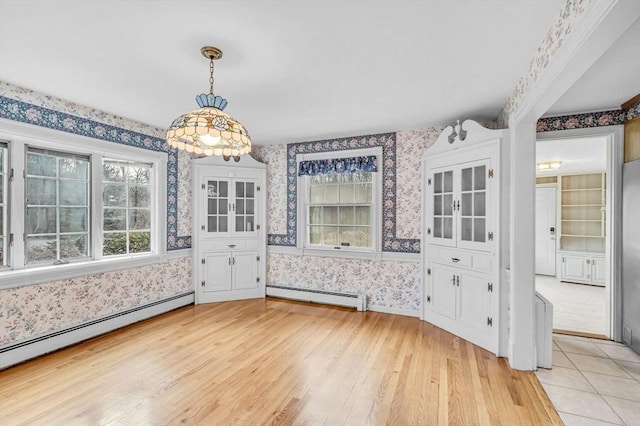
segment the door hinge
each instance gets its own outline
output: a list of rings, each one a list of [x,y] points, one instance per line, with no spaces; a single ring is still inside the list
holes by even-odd
[[[488,176],[489,178],[493,178],[494,176],[494,171],[493,169],[489,169],[488,172]]]
[[[431,275],[431,270],[429,267],[427,270],[427,275]]]
[[[431,235],[431,228],[428,228],[427,230],[427,234],[430,235]]]
[[[565,263],[565,257],[562,257],[562,263]]]
[[[201,263],[201,264],[205,264],[205,258],[202,258]]]
[[[431,184],[431,178],[428,178],[428,179],[427,183],[429,187]]]
[[[201,230],[204,231],[205,229],[205,225],[201,225]]]
[[[260,224],[257,224],[256,226],[256,230],[260,230],[261,228]]]
[[[494,237],[494,236],[493,232],[489,232],[488,235],[488,239],[489,241],[493,241]]]
[[[201,189],[203,189],[204,191],[205,187],[205,183],[202,183],[201,185]]]
[[[260,281],[260,277],[257,277],[256,280],[257,283],[261,282]]]
[[[591,262],[591,260],[589,259],[588,260],[587,258],[586,263],[588,266]]]
[[[15,234],[11,233],[9,235],[9,245],[12,246],[13,246],[14,239],[14,235]]]
[[[488,326],[492,326],[492,317],[487,317],[487,324]]]
[[[493,284],[491,283],[486,284],[488,285],[487,290],[489,292],[493,292]]]
[[[256,256],[256,261],[260,261],[260,256]]]
[[[257,191],[260,192],[261,191],[261,187],[259,186],[257,186]]]
[[[431,301],[431,300],[430,296],[427,296],[427,303],[430,303]]]
[[[201,281],[201,286],[204,287],[205,287],[205,281],[203,281],[205,280]]]
[[[9,172],[9,181],[12,182],[14,178],[14,170],[12,167]]]

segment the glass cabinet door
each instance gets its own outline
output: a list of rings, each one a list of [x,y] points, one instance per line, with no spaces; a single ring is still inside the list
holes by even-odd
[[[454,170],[443,170],[432,173],[433,198],[431,232],[432,237],[442,244],[451,245],[455,245],[454,210]]]
[[[486,216],[488,199],[487,194],[487,168],[486,164],[463,166],[461,170],[460,216],[460,240],[464,242],[473,242],[482,243],[486,242],[487,236],[486,228],[487,220]]]
[[[256,199],[255,182],[239,181],[235,181],[235,232],[255,232],[255,205]]]
[[[206,196],[207,200],[206,221],[206,232],[211,233],[224,233],[228,232],[229,219],[228,215],[229,203],[228,182],[224,180],[207,180],[206,186],[207,190]]]

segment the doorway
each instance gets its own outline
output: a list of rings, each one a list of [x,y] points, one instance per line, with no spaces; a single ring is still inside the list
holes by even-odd
[[[541,184],[536,186],[536,209],[535,228],[536,232],[535,239],[535,271],[537,275],[556,276],[556,227],[557,205],[557,190],[555,184]]]

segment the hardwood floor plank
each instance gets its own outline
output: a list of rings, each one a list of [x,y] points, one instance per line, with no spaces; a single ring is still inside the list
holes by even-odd
[[[507,362],[435,326],[413,318],[272,299],[261,299],[185,307],[0,372],[0,425],[136,425],[140,424],[341,425],[434,425],[563,424],[533,373],[511,371]]]

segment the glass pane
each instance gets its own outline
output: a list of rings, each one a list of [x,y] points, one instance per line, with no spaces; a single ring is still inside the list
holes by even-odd
[[[130,209],[129,212],[129,229],[137,229],[135,230],[150,229],[151,227],[151,210],[147,209]]]
[[[27,168],[26,168],[28,176],[43,176],[56,177],[56,157],[47,155],[33,153],[29,152],[27,156]]]
[[[309,207],[309,223],[312,224],[321,224],[322,222],[322,218],[321,213],[322,207]]]
[[[334,173],[331,173],[324,175],[324,182],[327,183],[337,183],[338,181],[338,174]]]
[[[27,178],[27,204],[32,205],[56,205],[56,180],[36,178]]]
[[[476,218],[475,220],[474,218],[474,236],[473,240],[477,242],[485,242],[485,219],[481,218],[480,219]]]
[[[75,234],[73,235],[65,235],[60,237],[60,258],[64,259],[67,258],[75,258],[84,257],[88,256],[87,235],[85,234]]]
[[[443,187],[443,191],[446,192],[452,192],[453,190],[453,171],[446,171],[448,172],[444,172]]]
[[[27,234],[41,234],[56,233],[57,225],[56,208],[54,207],[43,208],[33,207],[27,207],[27,228],[26,230]]]
[[[443,214],[446,215],[452,215],[452,211],[453,195],[451,194],[447,194],[443,196]]]
[[[254,200],[252,199],[247,199],[245,202],[245,208],[246,214],[250,214],[251,215],[255,214],[254,207]]]
[[[324,234],[324,244],[327,245],[332,245],[337,246],[338,244],[338,228],[336,227],[329,227],[325,226],[324,228],[323,226]]]
[[[433,233],[434,237],[438,238],[442,238],[442,218],[438,217],[434,217],[434,226]]]
[[[82,180],[87,180],[88,173],[88,162],[85,160],[80,160],[68,158],[59,158],[59,176],[63,178],[72,178]]]
[[[484,166],[478,166],[474,168],[474,189],[477,190],[484,190],[486,186],[486,166],[482,165]]]
[[[341,184],[340,187],[340,202],[343,203],[353,203],[354,197],[354,186],[351,184]]]
[[[433,183],[434,189],[434,193],[442,193],[442,183],[443,179],[442,178],[442,173],[436,173],[435,175],[434,173]]]
[[[461,170],[461,190],[464,191],[471,191],[473,187],[472,183],[472,168],[466,168]]]
[[[3,177],[0,173],[0,204],[4,203],[3,202],[4,197],[3,190],[3,183],[2,185],[3,179]],[[1,157],[0,159],[1,161]]]
[[[114,230],[126,230],[126,209],[117,209],[105,208],[103,215],[104,218],[103,223],[103,229],[107,231]]]
[[[371,208],[368,206],[355,206],[355,225],[371,225]]]
[[[452,239],[453,219],[451,218],[444,218],[443,221],[443,237],[448,239]]]
[[[371,172],[358,172],[350,175],[353,175],[353,181],[357,183],[371,182],[372,180],[373,173]]]
[[[354,207],[352,206],[340,206],[339,209],[339,223],[342,225],[349,225],[354,223]]]
[[[434,198],[434,215],[442,215],[442,195],[435,195]]]
[[[150,207],[150,187],[148,186],[131,185],[129,188],[129,207]]]
[[[125,184],[105,184],[103,188],[103,202],[105,206],[109,206],[126,207],[126,188]]]
[[[461,195],[461,214],[464,216],[471,216],[472,214],[472,193],[464,193],[462,194]]]
[[[349,183],[353,182],[353,174],[351,173],[342,173],[337,176],[339,177],[338,181],[342,183]]]
[[[323,224],[336,224],[338,223],[337,216],[337,207],[329,206],[325,206],[323,209]]]
[[[208,181],[207,186],[207,197],[212,198],[219,197],[218,190],[217,191],[218,186],[217,181]]]
[[[224,214],[225,216],[228,212],[228,203],[226,198],[225,198],[218,200],[219,206],[218,207],[219,214]]]
[[[103,255],[110,255],[127,254],[127,246],[126,233],[122,232],[123,233],[104,233]]]
[[[217,207],[218,205],[217,200],[213,199],[208,199],[208,204],[207,213],[210,214],[217,214]]]
[[[245,230],[250,232],[254,230],[253,223],[254,225],[254,217],[252,216],[247,216],[245,219],[246,226]]]
[[[464,241],[472,241],[472,219],[470,218],[462,218],[461,221],[461,239]]]
[[[474,194],[474,215],[477,216],[485,216],[485,204],[486,206],[485,199],[485,192],[477,192],[475,193]]]
[[[316,203],[322,203],[323,199],[323,187],[321,186],[310,186],[310,203],[318,204]]]
[[[4,228],[4,217],[3,212],[4,214],[4,209],[1,205],[0,208],[0,238],[3,234]],[[0,250],[1,250],[3,246],[1,243],[0,246]],[[0,264],[1,265],[2,265],[1,261]]]
[[[236,182],[236,197],[240,197],[243,198],[245,193],[244,182]]]
[[[135,184],[143,184],[147,185],[150,184],[150,168],[141,166],[128,166],[129,176],[128,178],[130,183]]]
[[[372,199],[372,183],[365,183],[363,184],[356,184],[354,188],[355,190],[355,203],[371,203]]]
[[[207,232],[217,232],[217,217],[215,216],[208,216],[207,221],[208,221],[207,228]]]
[[[76,207],[72,208],[59,208],[60,218],[60,232],[87,232],[88,228],[87,219],[87,207]]]
[[[129,252],[131,253],[150,252],[150,232],[131,232],[129,236]]]
[[[237,215],[241,215],[245,213],[245,204],[243,199],[240,199],[236,200],[236,213]]]
[[[322,227],[320,226],[310,226],[309,231],[309,236],[310,244],[321,244],[322,242]]]
[[[59,201],[60,205],[87,205],[87,185],[85,182],[65,181],[59,181]]]
[[[105,162],[103,165],[103,181],[114,182],[125,182],[126,179],[125,174],[125,167],[114,163]]]
[[[228,232],[228,228],[227,217],[223,216],[222,215],[219,219],[218,228],[219,232]]]
[[[217,184],[219,184],[219,192],[218,196],[221,197],[228,197],[228,182],[224,181],[221,181]]]
[[[55,236],[47,236],[45,237],[27,237],[26,246],[26,252],[27,262],[30,263],[44,261],[49,261],[57,259],[57,244]]]
[[[235,227],[235,231],[239,232],[243,232],[245,230],[244,227],[245,223],[244,222],[244,218],[242,217],[238,217],[236,218]]]
[[[349,226],[342,226],[340,227],[339,228],[339,242],[340,246],[352,246],[354,241],[354,231],[353,227]]]
[[[337,203],[338,201],[338,186],[336,185],[325,185],[324,198],[324,203]]]
[[[246,188],[245,197],[248,198],[254,198],[254,183],[247,182],[246,184]]]
[[[351,245],[358,247],[371,247],[371,227],[354,227],[354,235],[353,240]]]

